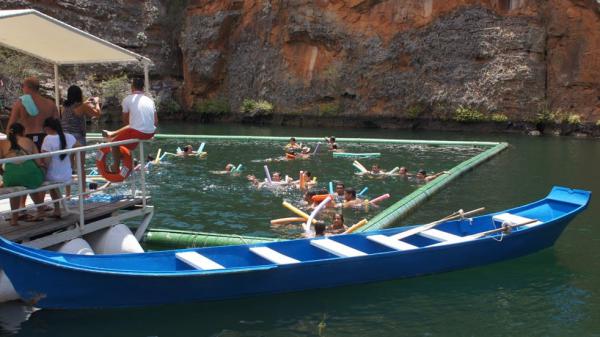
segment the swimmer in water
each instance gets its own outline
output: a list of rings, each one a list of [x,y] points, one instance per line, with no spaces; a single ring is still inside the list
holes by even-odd
[[[346,188],[344,192],[344,199],[343,203],[339,204],[338,207],[344,207],[342,208],[353,207],[357,207],[362,206],[363,202],[363,200],[359,198],[357,198],[356,194],[356,190],[353,188]]]
[[[423,181],[426,183],[430,182],[431,181],[444,174],[448,174],[450,172],[446,171],[443,171],[435,174],[429,175],[426,174],[428,173],[424,170],[422,169],[418,171],[415,177],[417,178],[417,180]]]
[[[259,181],[254,175],[248,175],[247,178],[253,185],[260,189],[261,188],[267,186],[271,186],[271,185],[275,187],[280,186],[286,186],[292,183],[293,179],[289,177],[286,176],[286,179],[282,180],[281,173],[277,172],[274,172],[271,177],[272,184],[270,184],[266,178],[263,182]]]
[[[292,151],[301,149],[301,145],[297,143],[295,137],[291,137],[288,144],[285,147],[286,150],[290,150],[291,149]]]
[[[301,152],[296,156],[300,159],[310,159],[311,154],[310,150],[311,150],[310,148],[305,146],[306,147],[302,147]]]
[[[344,219],[343,214],[339,213],[334,213],[336,214],[333,214],[332,224],[329,226],[327,226],[326,232],[330,234],[341,234],[345,232],[348,228],[344,223]]]
[[[184,157],[188,157],[190,156],[197,155],[197,151],[193,151],[193,149],[191,145],[187,145],[183,147],[182,151],[178,151],[177,156]]]
[[[345,186],[343,182],[339,181],[338,181],[335,186],[335,194],[334,192],[335,200],[333,200],[337,203],[343,202],[344,198]]]
[[[222,175],[231,174],[236,174],[235,170],[236,166],[234,164],[230,163],[228,163],[222,171],[210,171],[211,173],[216,174]]]

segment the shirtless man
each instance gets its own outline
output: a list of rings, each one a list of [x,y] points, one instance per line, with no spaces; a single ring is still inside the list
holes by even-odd
[[[17,122],[22,124],[25,129],[25,135],[33,141],[40,150],[44,139],[46,135],[43,130],[43,124],[46,118],[52,117],[59,118],[58,111],[56,107],[55,102],[42,96],[39,92],[40,85],[38,79],[34,77],[30,77],[25,79],[22,85],[23,95],[13,104],[9,120],[7,126],[7,131],[11,125]]]

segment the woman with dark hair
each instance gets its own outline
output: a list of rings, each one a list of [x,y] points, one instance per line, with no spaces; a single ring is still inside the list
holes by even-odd
[[[92,118],[96,118],[100,116],[101,110],[98,97],[93,97],[84,102],[81,88],[75,85],[73,85],[68,88],[67,95],[67,99],[63,104],[61,112],[61,124],[64,132],[72,134],[81,146],[86,146],[86,129],[87,117]],[[81,157],[81,161],[82,169],[85,169],[85,152],[82,152]],[[85,175],[84,177],[83,186],[86,187]]]
[[[79,144],[73,135],[64,132],[62,128],[61,123],[58,119],[51,117],[45,120],[43,125],[46,136],[42,145],[42,152],[50,152],[74,148]],[[46,181],[66,183],[72,181],[72,172],[71,157],[66,154],[54,155],[50,158],[43,159],[47,167],[46,177]],[[61,218],[60,204],[55,201],[53,218]],[[58,189],[54,189],[49,192],[53,200],[59,200],[62,196]]]
[[[3,179],[5,187],[23,186],[29,189],[36,189],[44,182],[44,174],[41,168],[42,164],[40,160],[30,160],[19,162],[5,163],[4,168]],[[21,123],[13,123],[8,130],[7,140],[0,140],[0,158],[9,158],[38,153],[36,144],[30,139],[24,136],[25,129]],[[18,225],[18,219],[23,219],[27,221],[38,221],[42,220],[39,208],[37,216],[25,214],[21,216],[17,213],[13,213],[11,217],[11,225]],[[15,210],[20,208],[26,197],[16,197],[10,199],[11,210]],[[39,204],[43,202],[43,196],[39,193],[35,193],[30,195],[35,204]]]

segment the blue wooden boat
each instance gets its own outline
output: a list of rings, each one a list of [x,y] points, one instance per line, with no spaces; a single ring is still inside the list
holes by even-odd
[[[481,265],[518,257],[552,246],[569,222],[588,205],[592,192],[555,186],[545,199],[502,212],[441,223],[436,227],[410,226],[362,233],[248,245],[202,248],[122,255],[86,256],[65,254],[29,248],[0,239],[0,262],[22,299],[43,308],[92,308],[138,306],[180,302],[216,300],[338,286],[410,277],[454,270]]]

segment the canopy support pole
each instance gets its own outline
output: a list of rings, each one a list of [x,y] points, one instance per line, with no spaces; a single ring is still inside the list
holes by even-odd
[[[58,78],[59,74],[58,69],[58,64],[54,64],[54,77],[55,97],[55,104],[58,111],[60,111],[59,107],[60,107],[59,87],[59,82]]]
[[[150,96],[150,90],[149,71],[149,63],[144,61],[143,63],[144,69],[144,81],[145,91],[148,96]]]

